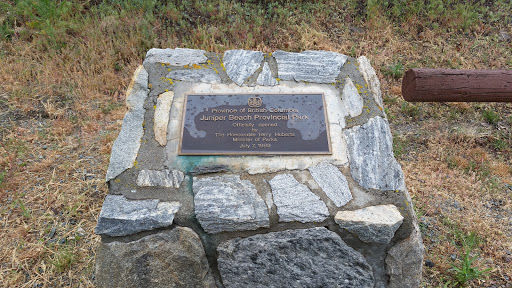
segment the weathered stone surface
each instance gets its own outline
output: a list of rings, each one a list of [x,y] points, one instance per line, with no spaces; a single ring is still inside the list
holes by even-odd
[[[184,179],[184,173],[180,171],[176,170],[166,170],[158,171],[160,170],[140,170],[138,176],[137,181],[137,185],[143,187],[170,187],[179,188]]]
[[[136,159],[141,142],[141,137],[143,136],[144,108],[144,102],[149,92],[148,85],[148,72],[140,65],[135,72],[131,82],[127,90],[127,97],[126,102],[128,110],[124,117],[121,130],[113,145],[108,169],[106,175],[106,181],[113,179],[127,169],[132,167]]]
[[[221,243],[217,249],[219,254],[218,265],[223,282],[226,288],[267,287],[374,287],[372,270],[362,255],[347,245],[343,241],[337,234],[322,227],[309,229],[289,230],[257,235],[244,238],[237,238]]]
[[[188,69],[186,70],[174,70],[168,73],[166,77],[177,80],[194,82],[213,83],[221,83],[221,79],[219,75],[212,69]]]
[[[262,61],[264,57],[263,53],[259,51],[237,50],[229,50],[224,53],[223,60],[224,65],[226,72],[233,82],[240,86],[244,83],[245,80],[256,72],[260,66]]]
[[[189,228],[176,227],[172,230],[148,236],[136,241],[127,243],[118,242],[104,243],[100,244],[96,257],[96,285],[101,288],[133,288],[146,287],[159,288],[178,287],[183,288],[194,287],[201,288],[205,287],[216,288],[215,282],[210,270],[200,238]]]
[[[168,49],[170,48],[165,49],[151,48],[147,53],[144,61],[144,65],[151,63],[162,63],[169,64],[175,66],[180,66],[198,64],[207,62],[207,57],[205,55],[206,51],[193,49],[184,48]]]
[[[129,200],[120,195],[107,195],[103,204],[95,231],[96,234],[115,236],[124,236],[134,234],[143,231],[152,230],[156,228],[166,227],[172,225],[175,214],[182,205],[178,202],[161,202],[155,199],[151,200]]]
[[[300,183],[290,174],[281,174],[274,177],[269,183],[271,187],[273,196],[280,222],[289,222],[298,221],[303,223],[310,222],[320,222],[325,220],[329,215],[328,209],[323,201],[316,195],[311,192],[308,187]]]
[[[390,278],[388,288],[410,288],[420,287],[422,272],[424,249],[419,228],[415,222],[414,229],[409,237],[399,242],[388,251],[388,254],[385,260],[387,273]]]
[[[190,174],[195,175],[207,174],[212,173],[225,172],[229,170],[228,166],[226,165],[212,165],[206,166],[198,165],[191,170]]]
[[[373,242],[386,244],[390,242],[396,231],[402,223],[404,218],[395,206],[390,204],[388,205],[382,205],[372,206],[352,211],[339,211],[335,216],[334,220],[341,227],[357,235],[361,241],[369,243]]]
[[[338,53],[327,51],[306,51],[299,53],[286,52],[278,50],[272,54],[276,60],[278,65],[278,77],[282,80],[287,80],[302,81],[318,83],[334,83],[341,69],[348,57]]]
[[[169,119],[170,108],[174,98],[174,92],[169,91],[159,95],[154,116],[154,132],[156,141],[162,146],[165,146],[167,142],[167,131]]]
[[[347,146],[349,154],[350,170],[353,178],[364,188],[368,189],[391,190],[405,190],[404,176],[401,167],[394,157],[392,147],[392,138],[388,123],[386,120],[380,117],[373,117],[366,124],[349,129],[344,132],[347,142]]]
[[[338,168],[331,164],[325,163],[321,163],[321,164],[308,168],[313,178],[318,184],[324,192],[333,202],[337,207],[341,207],[348,203],[352,199],[352,195],[345,176],[342,174]]]
[[[382,94],[380,88],[380,83],[375,71],[371,65],[368,59],[364,56],[360,56],[357,60],[359,68],[359,70],[363,76],[369,88],[373,95],[374,99],[379,106],[383,107]]]
[[[258,85],[265,86],[273,86],[278,85],[278,81],[273,77],[272,76],[270,68],[267,62],[265,62],[262,70],[258,76],[257,81],[256,81]]]
[[[342,99],[351,117],[355,117],[361,114],[364,105],[363,100],[359,94],[357,89],[353,83],[350,78],[346,77],[345,84],[342,91]]]
[[[239,175],[225,175],[219,176],[201,178],[197,177],[193,177],[193,187],[196,218],[207,233],[218,233],[224,231],[254,230],[261,227],[269,227],[269,218],[268,209],[264,201],[257,193],[255,186],[249,180],[241,180]]]

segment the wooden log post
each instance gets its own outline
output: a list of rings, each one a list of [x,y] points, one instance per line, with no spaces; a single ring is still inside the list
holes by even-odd
[[[404,74],[402,85],[402,94],[405,100],[409,102],[512,102],[512,70],[462,70],[440,69],[410,69]]]

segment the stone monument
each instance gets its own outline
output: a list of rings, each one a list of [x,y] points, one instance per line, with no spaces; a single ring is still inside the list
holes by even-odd
[[[423,245],[402,171],[392,153],[392,137],[383,107],[379,81],[369,61],[363,56],[356,59],[330,51],[306,51],[299,53],[280,51],[268,54],[257,51],[231,50],[219,55],[198,49],[149,49],[143,64],[136,71],[127,92],[127,110],[120,133],[113,146],[106,178],[110,190],[104,201],[95,232],[103,237],[96,256],[96,281],[100,287],[418,287],[421,279]]]

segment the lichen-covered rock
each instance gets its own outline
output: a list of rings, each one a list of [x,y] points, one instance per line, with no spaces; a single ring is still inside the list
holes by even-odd
[[[131,82],[127,90],[127,97],[126,102],[128,110],[123,119],[122,127],[120,132],[112,147],[111,155],[106,175],[106,181],[113,179],[127,169],[132,167],[136,159],[140,146],[143,133],[143,126],[145,110],[143,106],[145,100],[149,93],[148,84],[148,72],[140,65],[135,72]]]
[[[361,288],[374,287],[372,270],[362,255],[347,245],[337,234],[322,227],[309,229],[289,230],[257,235],[244,238],[237,238],[221,243],[217,249],[219,255],[218,266],[225,288],[268,287],[356,287]]]
[[[223,61],[226,72],[232,81],[241,86],[247,78],[254,74],[259,68],[264,58],[263,53],[259,51],[237,50],[229,50],[224,53]]]
[[[382,205],[372,206],[352,211],[339,211],[335,216],[334,220],[341,227],[357,235],[361,241],[369,243],[373,242],[386,244],[390,242],[396,231],[402,223],[404,218],[395,206],[390,204],[388,205]]]
[[[347,142],[347,146],[349,154],[350,169],[352,177],[364,188],[368,189],[391,190],[399,190],[403,191],[405,188],[404,176],[401,167],[394,157],[392,143],[392,138],[388,123],[386,120],[380,117],[373,117],[366,124],[349,129],[344,132]]]
[[[189,228],[176,227],[172,230],[148,236],[136,241],[125,243],[119,242],[101,243],[96,255],[96,269],[95,276],[97,286],[101,288],[137,288],[141,287],[164,288],[190,288],[194,287],[201,288],[216,288],[215,281],[211,273],[200,238]]]
[[[165,146],[167,142],[167,131],[169,119],[169,115],[171,107],[174,97],[174,92],[169,91],[159,95],[154,116],[154,132],[156,141],[162,146]]]
[[[138,176],[137,181],[137,185],[143,187],[170,187],[179,188],[184,179],[184,173],[180,171],[176,170],[166,170],[158,171],[160,170],[140,170]]]
[[[241,180],[239,175],[222,175],[224,176],[204,177],[205,178],[194,177],[193,182],[194,202],[196,218],[207,233],[216,233],[227,231],[254,230],[261,227],[269,227],[269,216],[268,209],[264,201],[258,194],[254,185],[249,180]]]
[[[266,86],[273,86],[278,85],[278,81],[273,77],[272,76],[270,68],[267,62],[265,62],[263,66],[263,68],[261,72],[258,76],[256,83],[259,85]]]
[[[352,195],[345,176],[342,174],[338,168],[331,164],[325,163],[321,163],[321,164],[308,168],[313,178],[318,184],[324,192],[333,202],[337,207],[341,207],[348,203],[352,199]]]
[[[383,108],[382,92],[381,94],[380,83],[375,71],[371,65],[368,59],[364,56],[360,56],[357,60],[359,68],[359,70],[363,76],[369,88],[373,95],[374,99],[379,106]]]
[[[327,51],[304,51],[300,53],[287,52],[278,50],[271,55],[276,59],[278,66],[278,78],[282,80],[289,80],[310,82],[319,83],[332,83],[336,82],[336,78],[340,72],[340,70],[346,61],[348,57],[338,53]]]
[[[143,231],[152,230],[158,228],[171,226],[174,220],[174,216],[181,206],[180,202],[162,202],[156,199],[146,200],[129,200],[121,195],[107,195],[103,204],[95,231],[96,234],[114,236],[124,236],[133,234]]]
[[[357,89],[350,78],[346,77],[345,84],[342,91],[342,98],[344,103],[348,110],[351,117],[355,117],[361,114],[364,105],[363,100],[359,94]]]
[[[144,66],[151,63],[163,63],[168,64],[174,66],[180,66],[198,64],[207,62],[206,51],[202,50],[184,48],[168,49],[170,48],[165,49],[151,48],[147,53],[144,62]]]
[[[274,202],[277,208],[277,212],[280,222],[292,222],[296,221],[304,223],[309,222],[322,222],[330,215],[324,202],[316,195],[312,193],[306,185],[300,183],[290,174],[279,174],[269,181],[272,191]]]
[[[167,78],[183,81],[195,82],[210,83],[221,83],[221,79],[219,75],[212,69],[189,69],[185,70],[174,70],[168,73],[166,77]]]
[[[412,288],[419,287],[421,282],[424,248],[421,237],[421,233],[416,223],[414,225],[414,229],[409,237],[399,242],[388,251],[388,254],[385,260],[387,273],[390,278],[388,288]]]

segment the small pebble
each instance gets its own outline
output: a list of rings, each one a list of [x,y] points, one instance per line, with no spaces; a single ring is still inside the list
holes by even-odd
[[[425,266],[429,267],[430,268],[434,267],[435,265],[432,261],[427,259],[426,261],[425,259]]]
[[[85,230],[81,227],[80,226],[77,230],[78,235],[82,236],[85,235]]]
[[[457,259],[457,255],[452,253],[450,256],[451,260],[454,261]]]
[[[501,31],[499,32],[500,40],[503,41],[511,41],[511,37],[510,34],[509,34],[505,31]]]
[[[53,226],[52,228],[48,235],[48,238],[51,239],[55,236],[56,230],[55,226],[54,228]]]

